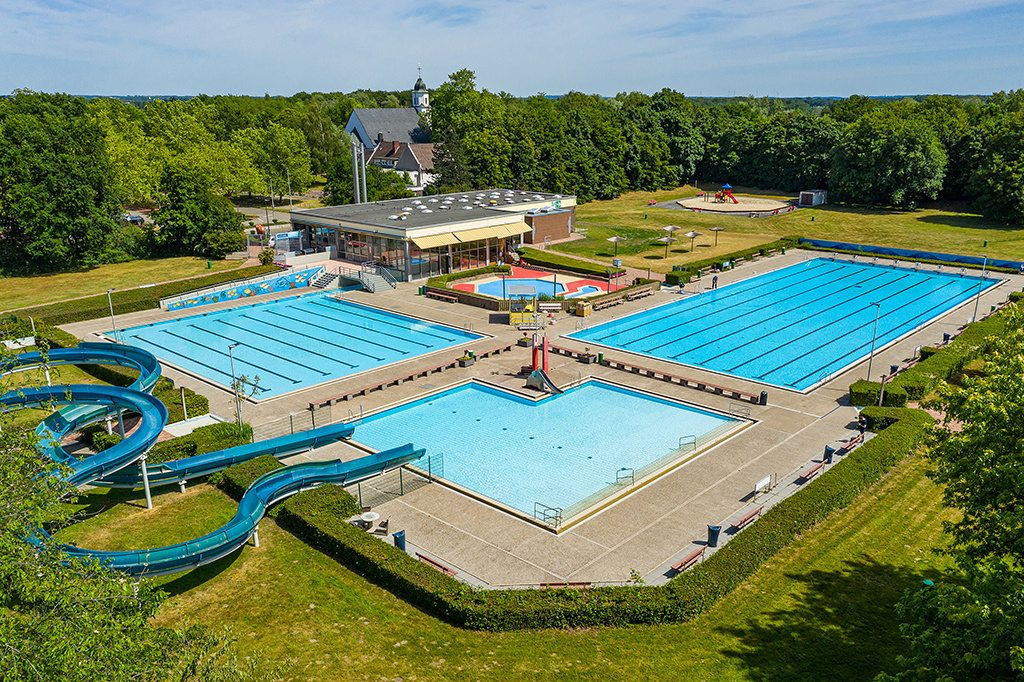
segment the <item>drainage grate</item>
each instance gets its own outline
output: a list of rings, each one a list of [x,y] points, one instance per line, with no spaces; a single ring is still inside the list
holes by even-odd
[[[429,390],[435,388],[435,385],[428,383],[423,384],[418,387],[424,390]]]

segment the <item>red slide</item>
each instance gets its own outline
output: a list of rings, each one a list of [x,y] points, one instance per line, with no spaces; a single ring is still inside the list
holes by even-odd
[[[732,195],[731,191],[726,191],[726,196],[728,196],[735,204],[739,203],[737,199]]]

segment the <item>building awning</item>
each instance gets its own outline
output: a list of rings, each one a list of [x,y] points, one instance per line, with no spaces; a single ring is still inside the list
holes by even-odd
[[[417,237],[412,238],[413,243],[420,249],[428,249],[453,244],[459,243],[459,240],[454,233],[448,233]]]
[[[524,223],[519,223],[515,224],[510,224],[485,227],[462,231],[455,233],[460,242],[478,241],[490,238],[503,238],[529,231],[531,228]]]

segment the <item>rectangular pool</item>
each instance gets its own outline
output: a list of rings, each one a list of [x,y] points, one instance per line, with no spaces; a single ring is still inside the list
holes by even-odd
[[[632,470],[636,481],[676,459],[692,456],[697,450],[745,422],[719,414],[592,379],[564,393],[535,401],[484,384],[470,383],[367,417],[356,429],[353,439],[381,451],[409,442],[426,449],[427,456],[443,459],[443,478],[534,517],[535,503],[551,508],[560,508],[567,517],[575,513],[572,508],[614,487],[624,468]]]
[[[121,332],[123,342],[149,350],[161,360],[224,386],[231,385],[231,358],[227,347],[238,343],[232,351],[235,375],[259,376],[257,399],[265,399],[482,338],[476,334],[329,297],[325,294],[314,294],[214,312],[131,328]]]
[[[827,377],[865,358],[870,353],[876,308],[872,303],[879,303],[876,349],[896,340],[972,298],[980,290],[999,284],[997,280],[920,270],[818,258],[755,277],[567,335],[579,341],[619,349],[799,391],[807,390]]]

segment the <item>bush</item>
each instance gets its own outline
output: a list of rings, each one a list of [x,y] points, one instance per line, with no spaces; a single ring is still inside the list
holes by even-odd
[[[220,450],[249,443],[252,438],[252,428],[246,423],[240,431],[234,422],[226,422],[196,428],[191,434],[159,443],[150,450],[147,460],[151,465]]]
[[[254,459],[232,466],[210,477],[212,481],[234,499],[239,500],[251,484],[261,476],[284,467],[273,455],[264,455]]]
[[[455,280],[473,277],[485,274],[503,272],[507,274],[511,274],[511,266],[505,265],[502,266],[494,265],[432,277],[427,282],[427,286],[439,288],[446,288],[447,283]]]
[[[277,270],[277,266],[272,265],[268,266],[261,265],[209,275],[204,277],[167,283],[142,289],[137,288],[113,292],[111,300],[116,315],[159,308],[159,299],[234,280],[258,276]],[[102,294],[96,296],[38,306],[18,311],[19,316],[33,316],[37,322],[42,320],[52,325],[58,325],[100,318],[110,314],[107,295]]]
[[[584,627],[679,622],[693,619],[733,589],[806,530],[848,504],[921,444],[928,426],[934,421],[924,411],[873,407],[862,411],[879,434],[792,496],[780,502],[704,562],[662,587],[643,586],[607,587],[584,590],[475,590],[425,565],[345,522],[356,510],[337,488],[325,487],[295,495],[280,506],[279,522],[300,538],[407,601],[463,628],[497,631],[559,627]]]
[[[522,258],[526,260],[529,265],[534,265],[558,270],[562,270],[602,278],[607,278],[607,270],[605,266],[587,262],[568,256],[549,251],[543,251],[526,247],[522,247],[518,251]]]
[[[274,263],[275,251],[271,249],[264,249],[258,254],[258,258],[261,265],[266,266],[272,265]]]

